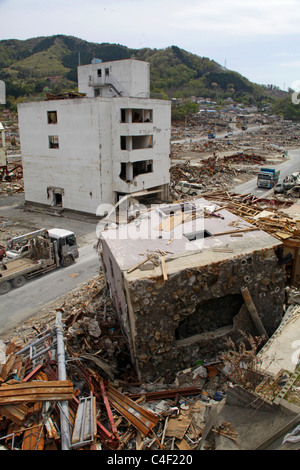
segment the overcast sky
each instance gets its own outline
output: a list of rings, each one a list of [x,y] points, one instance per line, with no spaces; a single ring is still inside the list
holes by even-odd
[[[160,49],[175,45],[189,52],[212,59],[229,69],[237,71],[255,83],[276,85],[283,89],[287,89],[300,80],[300,0],[115,0],[0,0],[0,39],[22,39],[59,34],[71,35],[89,41],[99,43],[105,42],[119,44],[132,48],[150,47]]]

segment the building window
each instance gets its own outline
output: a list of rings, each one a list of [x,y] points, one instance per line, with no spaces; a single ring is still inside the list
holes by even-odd
[[[121,123],[126,123],[126,109],[122,109],[120,110],[121,114],[121,119],[120,117]]]
[[[50,136],[48,137],[49,139],[49,148],[53,149],[56,148],[56,149],[59,148],[59,141],[58,136]]]
[[[109,76],[109,68],[105,68],[105,76]]]
[[[151,135],[144,135],[140,136],[120,136],[120,144],[121,150],[135,150],[153,148],[153,136]]]
[[[143,136],[132,136],[132,148],[133,150],[140,149],[153,148],[153,136],[151,135],[147,135]]]
[[[153,172],[153,160],[147,160],[143,161],[139,161],[131,163],[132,162],[121,162],[121,168],[119,176],[123,181],[128,181],[126,182],[132,181],[135,177],[139,175],[148,173]]]
[[[102,75],[102,69],[98,69],[97,72],[98,77],[101,77]]]
[[[47,114],[48,120],[48,124],[56,124],[57,122],[57,111],[48,111]]]
[[[153,110],[151,109],[140,109],[122,108],[121,111],[121,123],[125,123],[127,122],[132,123],[152,123],[153,121]]]
[[[138,161],[133,163],[133,177],[134,177],[141,174],[149,173],[153,171],[153,160],[147,160],[145,161]]]
[[[152,110],[144,109],[133,109],[132,112],[132,122],[143,122],[141,123],[149,122],[153,122],[152,115]]]
[[[126,136],[120,136],[120,146],[121,150],[126,150]]]

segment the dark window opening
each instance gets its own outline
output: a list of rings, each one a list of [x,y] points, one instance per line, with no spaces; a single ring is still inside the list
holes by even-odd
[[[125,123],[126,121],[126,111],[125,109],[121,109],[121,123]]]
[[[62,194],[60,193],[55,193],[54,196],[54,205],[60,207],[62,207]]]
[[[148,122],[152,122],[152,110],[142,109],[133,109],[132,112],[132,122],[141,122],[143,123]]]
[[[109,76],[109,68],[105,68],[105,76]]]
[[[192,241],[209,237],[213,236],[212,235],[212,234],[206,230],[202,230],[200,231],[193,232],[186,234],[184,234],[184,237],[188,239],[190,241]]]
[[[57,111],[48,111],[47,114],[48,120],[48,124],[56,124],[57,122]]]
[[[99,88],[95,88],[94,91],[94,97],[102,96],[101,95],[101,89]]]
[[[49,136],[49,148],[55,149],[53,148],[59,148],[59,143],[58,136]]]
[[[120,139],[120,144],[121,150],[126,150],[126,136],[121,136]]]
[[[213,331],[221,328],[233,326],[234,317],[238,314],[244,302],[242,295],[238,294],[232,295],[230,294],[223,297],[212,299],[206,302],[198,304],[196,307],[195,312],[190,315],[181,322],[179,324],[175,332],[175,339],[179,340],[191,337],[195,335]]]
[[[152,148],[153,146],[153,137],[152,135],[146,136],[132,136],[132,149],[134,150],[139,149]]]
[[[133,177],[134,177],[141,174],[153,172],[153,160],[145,160],[147,161],[142,161],[134,162],[133,165]]]
[[[150,148],[153,148],[153,136],[151,135],[143,135],[141,136],[120,136],[121,148],[121,150],[138,150]]]
[[[98,69],[97,72],[98,77],[101,77],[102,75],[102,69]]]
[[[136,123],[142,123],[153,122],[153,110],[151,109],[136,109],[125,108],[121,109],[121,123],[129,122]]]
[[[146,160],[144,161],[140,161],[132,163],[129,162],[125,163],[126,162],[121,162],[121,170],[119,176],[122,180],[127,181],[132,181],[133,178],[139,175],[147,173],[153,172],[153,160]]]
[[[159,210],[165,215],[168,216],[173,215],[177,212],[180,211],[185,213],[196,212],[196,207],[193,205],[189,203],[182,203],[178,204],[173,204],[169,206],[165,207],[161,207]]]
[[[121,171],[119,175],[119,176],[122,180],[126,180],[126,163],[122,162],[121,162]]]

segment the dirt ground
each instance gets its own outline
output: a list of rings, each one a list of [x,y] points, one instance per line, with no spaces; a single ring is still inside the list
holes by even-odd
[[[17,193],[0,197],[0,244],[5,245],[9,239],[30,232],[43,228],[62,228],[70,230],[76,234],[78,242],[83,245],[91,240],[95,240],[97,220],[96,217],[64,211],[63,213],[58,212],[36,207],[32,205],[25,205],[25,194]]]

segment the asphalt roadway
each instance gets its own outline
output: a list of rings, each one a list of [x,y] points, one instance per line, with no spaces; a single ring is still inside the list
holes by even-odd
[[[7,228],[20,228],[29,232],[42,228],[64,228],[72,231],[76,234],[79,247],[79,257],[74,264],[66,268],[59,268],[26,282],[24,286],[17,289],[13,289],[7,294],[0,296],[0,338],[14,328],[35,315],[51,306],[53,302],[63,298],[66,294],[78,288],[98,274],[100,267],[100,260],[94,247],[97,241],[96,230],[97,222],[95,218],[73,215],[63,216],[52,215],[39,210],[23,210],[24,194],[0,199],[0,215],[3,219],[11,221]]]

